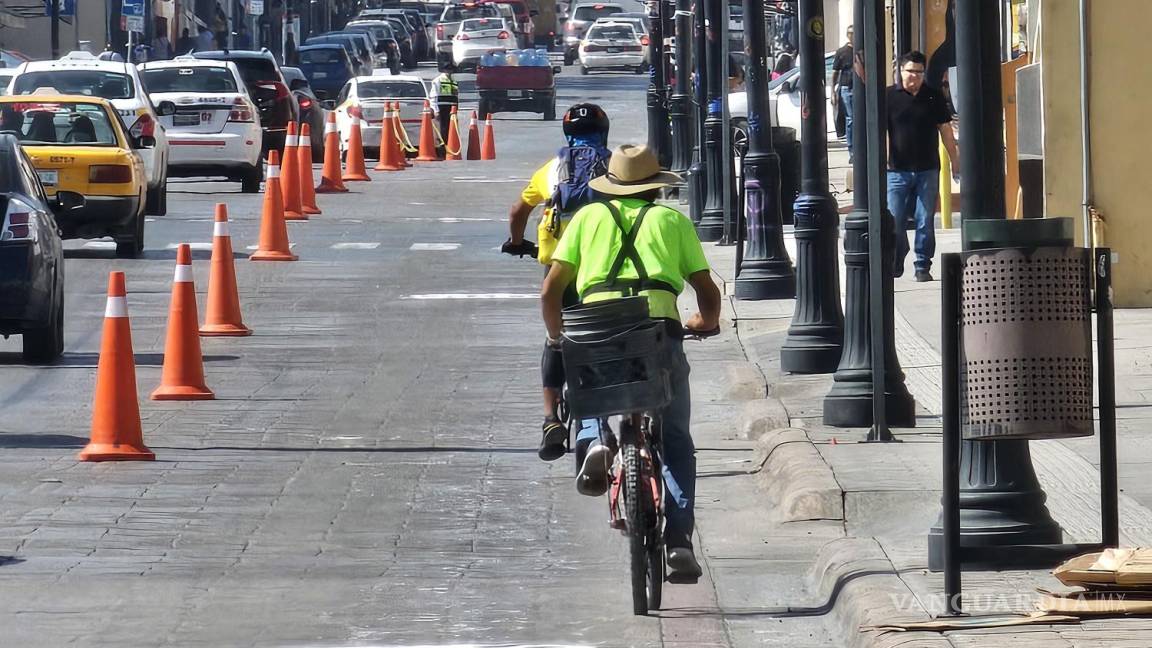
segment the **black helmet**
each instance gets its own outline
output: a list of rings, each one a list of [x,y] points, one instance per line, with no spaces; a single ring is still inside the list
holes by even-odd
[[[606,114],[600,106],[590,103],[582,103],[571,106],[563,117],[563,133],[569,137],[582,135],[601,134],[606,138],[608,134],[610,123]]]

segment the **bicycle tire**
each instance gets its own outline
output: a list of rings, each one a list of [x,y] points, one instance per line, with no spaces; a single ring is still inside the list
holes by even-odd
[[[622,454],[624,481],[625,517],[628,529],[633,610],[634,615],[643,616],[648,614],[648,601],[649,559],[647,541],[649,535],[641,502],[644,481],[641,474],[641,466],[639,450],[631,440],[623,443]]]
[[[666,573],[665,560],[665,550],[663,540],[658,538],[662,535],[658,530],[653,530],[647,544],[647,578],[646,582],[647,588],[647,606],[649,610],[660,610],[662,599],[662,587]]]

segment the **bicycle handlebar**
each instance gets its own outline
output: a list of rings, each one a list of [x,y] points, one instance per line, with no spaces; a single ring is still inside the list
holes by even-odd
[[[513,244],[509,238],[501,247],[501,252],[513,256],[518,256],[522,258],[526,255],[534,259],[538,257],[538,246],[533,242],[525,239],[519,244]]]
[[[685,328],[684,327],[682,336],[684,340],[702,340],[719,335],[720,331],[721,331],[720,326],[718,326],[709,330],[696,330]]]

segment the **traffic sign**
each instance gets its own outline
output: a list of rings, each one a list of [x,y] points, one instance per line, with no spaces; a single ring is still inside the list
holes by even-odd
[[[248,5],[248,9],[247,13],[254,16],[257,15],[262,15],[264,12],[264,0],[249,0]]]
[[[121,14],[122,14],[124,27],[127,31],[142,33],[145,31],[145,11],[144,0],[123,0]]]
[[[58,3],[59,16],[64,17],[68,17],[75,16],[75,0],[56,0]],[[43,0],[45,9],[44,10],[44,16],[51,16],[51,10],[52,0]]]

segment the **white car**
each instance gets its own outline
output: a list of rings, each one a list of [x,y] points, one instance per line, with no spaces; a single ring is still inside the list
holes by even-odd
[[[453,61],[459,67],[475,67],[483,55],[489,52],[499,52],[516,47],[515,36],[503,18],[486,18],[473,18],[464,20],[453,39],[452,48]]]
[[[0,95],[7,95],[7,89],[16,71],[15,69],[8,69],[0,68]]]
[[[381,138],[381,129],[386,103],[399,102],[401,119],[409,140],[413,146],[418,146],[422,110],[428,97],[427,88],[419,77],[411,75],[388,76],[354,77],[345,84],[336,100],[335,115],[343,150],[347,150],[354,117],[360,119],[362,141],[368,157],[378,157]]]
[[[581,74],[586,74],[594,70],[629,69],[640,75],[645,71],[644,49],[640,36],[632,25],[627,22],[612,22],[608,20],[600,20],[593,24],[588,30],[578,49],[578,55],[581,65]]]
[[[167,133],[170,145],[169,174],[176,177],[207,176],[223,175],[242,183],[242,192],[258,193],[262,177],[261,155],[263,142],[258,110],[244,83],[237,66],[233,62],[183,57],[174,60],[144,63],[139,66],[144,88],[155,104],[170,100],[176,107],[175,114],[159,117]]]
[[[796,130],[796,138],[801,139],[801,128],[802,114],[799,67],[797,62],[797,66],[770,82],[768,88],[772,125],[792,128]],[[729,94],[729,114],[738,138],[743,137],[747,132],[747,97],[744,89]],[[825,82],[826,122],[829,133],[835,131],[831,101],[831,84],[832,64],[836,53],[832,52],[825,55],[826,84]]]
[[[159,121],[160,114],[169,115],[175,111],[175,105],[165,103],[158,111],[144,90],[136,66],[125,62],[100,60],[88,52],[74,51],[57,60],[25,62],[17,68],[8,90],[11,95],[31,94],[43,89],[50,89],[61,94],[103,97],[112,102],[132,137],[150,136],[155,138],[155,147],[137,150],[144,164],[148,185],[145,213],[153,215],[166,214],[167,168],[170,152],[168,140],[163,126]]]

